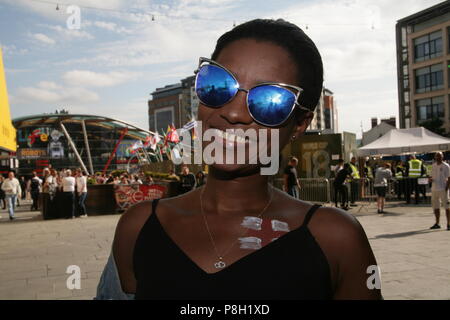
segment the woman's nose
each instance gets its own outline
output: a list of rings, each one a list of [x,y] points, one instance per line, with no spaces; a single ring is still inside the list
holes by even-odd
[[[221,116],[226,119],[229,123],[234,124],[239,124],[237,123],[246,124],[251,124],[253,120],[248,111],[247,104],[247,95],[248,93],[241,89],[232,100],[221,108],[220,107],[221,112]]]

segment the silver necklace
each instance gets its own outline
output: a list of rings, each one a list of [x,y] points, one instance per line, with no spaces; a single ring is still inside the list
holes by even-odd
[[[223,253],[221,254],[219,253],[213,237],[208,224],[203,208],[203,195],[205,187],[203,187],[201,192],[200,195],[200,199],[201,213],[203,217],[205,223],[206,229],[208,233],[215,252],[217,256],[218,260],[214,263],[214,267],[217,269],[222,269],[226,267],[226,263],[223,260],[224,256],[230,251],[239,240],[240,237],[232,243],[230,247]],[[273,189],[272,187],[270,199],[258,216],[259,220],[263,214],[269,206],[271,203],[273,199]],[[244,233],[243,233],[241,237],[242,237],[248,232],[247,228]]]

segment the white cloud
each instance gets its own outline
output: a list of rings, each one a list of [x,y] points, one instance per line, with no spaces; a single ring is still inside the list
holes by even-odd
[[[40,33],[35,33],[37,34],[32,34],[30,35],[33,39],[43,43],[52,45],[56,43],[56,41],[44,34]]]
[[[0,46],[4,55],[22,55],[28,53],[29,50],[25,48],[18,48],[14,45],[10,45],[2,44],[0,41]]]
[[[43,84],[42,82],[36,87],[29,87],[19,88],[14,95],[14,103],[33,103],[40,102],[57,104],[57,103],[80,104],[99,101],[99,97],[96,93],[83,88],[71,87],[66,87],[57,89],[57,86],[53,87],[47,85],[51,83]]]
[[[37,84],[37,85],[39,88],[49,90],[54,90],[61,89],[62,87],[54,82],[46,81],[42,81]]]
[[[94,26],[108,30],[113,31],[116,29],[117,25],[115,23],[102,21],[94,21],[93,24]]]
[[[105,11],[82,9],[81,30],[69,30],[64,26],[68,15],[62,10],[56,11],[52,5],[25,0],[18,0],[17,4],[59,21],[56,26],[52,26],[51,40],[59,42],[65,39],[84,39],[91,47],[80,48],[67,46],[74,55],[59,55],[60,59],[49,59],[49,63],[64,70],[63,80],[70,87],[105,87],[119,85],[138,78],[129,71],[113,71],[105,73],[92,72],[93,67],[118,67],[128,70],[134,68],[145,71],[145,80],[158,87],[193,73],[198,56],[209,56],[219,35],[231,29],[233,19],[238,23],[257,17],[283,18],[302,27],[317,45],[322,55],[325,68],[325,85],[335,93],[335,98],[338,102],[340,129],[359,133],[361,120],[365,130],[370,128],[370,116],[387,117],[398,113],[396,74],[395,24],[397,20],[441,2],[441,0],[365,0],[277,1],[203,0],[176,0],[159,4],[142,0],[111,0],[107,1],[81,0],[76,3],[80,5],[108,8],[138,13],[128,14]],[[119,118],[131,117],[123,108],[107,109]],[[34,89],[47,91],[50,95],[62,89],[52,89],[48,82],[46,88],[42,88],[43,84],[37,85]],[[142,118],[141,104],[137,102],[129,106]],[[96,36],[103,30],[107,38]],[[151,21],[151,13],[155,13],[155,21]],[[16,5],[12,0],[4,0]]]
[[[60,25],[52,25],[47,27],[55,31],[61,36],[66,39],[76,38],[83,39],[87,39],[89,40],[94,39],[94,36],[87,32],[82,30],[72,29],[68,29],[67,27],[63,27]]]
[[[108,87],[113,86],[133,80],[137,79],[141,73],[124,71],[120,72],[118,71],[113,71],[106,73],[99,73],[86,70],[73,70],[65,73],[62,77],[67,84],[75,86],[91,87]]]
[[[18,6],[26,9],[36,13],[48,19],[61,22],[65,21],[70,15],[65,11],[69,5],[77,5],[81,7],[89,7],[93,8],[98,7],[107,9],[112,10],[120,10],[129,5],[129,0],[102,0],[101,2],[97,0],[77,0],[76,3],[70,3],[70,0],[63,3],[58,3],[58,10],[56,10],[56,5],[52,1],[46,2],[45,1],[41,2],[26,0],[2,0],[11,5]]]

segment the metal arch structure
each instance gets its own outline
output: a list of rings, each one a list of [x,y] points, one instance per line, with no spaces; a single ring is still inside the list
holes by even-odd
[[[33,115],[21,117],[16,118],[12,120],[13,124],[16,129],[25,126],[39,125],[57,123],[61,122],[76,123],[81,123],[83,120],[87,124],[100,126],[109,128],[113,128],[115,126],[108,126],[107,122],[112,123],[116,123],[120,124],[119,128],[128,128],[128,135],[133,136],[133,133],[141,132],[147,134],[155,135],[157,134],[162,137],[160,134],[141,128],[121,120],[108,117],[94,115],[80,114],[39,114],[37,115]],[[144,140],[146,138],[137,136],[136,139]]]
[[[107,129],[127,132],[123,135],[138,140],[145,141],[148,135],[158,135],[161,139],[165,138],[159,134],[139,127],[121,120],[103,116],[80,114],[50,113],[52,114],[41,114],[19,117],[12,120],[13,126],[17,129],[31,126],[52,125],[64,128],[64,123],[65,124],[75,123],[81,126],[84,137],[85,146],[87,150],[88,157],[91,174],[93,174],[93,170],[91,162],[89,144],[85,142],[89,139],[87,138],[86,125],[97,126]],[[73,143],[70,143],[71,138],[67,131],[63,129],[63,131],[80,164],[84,171],[89,172],[86,167],[81,158]],[[139,164],[145,162],[139,156]]]

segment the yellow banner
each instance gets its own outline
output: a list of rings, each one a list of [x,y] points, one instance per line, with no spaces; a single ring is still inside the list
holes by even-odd
[[[12,124],[10,115],[10,111],[6,84],[6,80],[3,63],[1,46],[0,49],[0,149],[4,149],[15,152],[16,150],[16,131]]]

